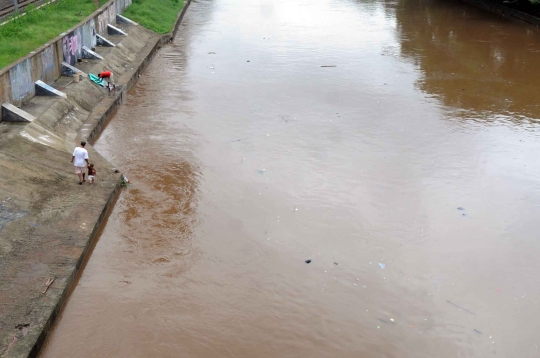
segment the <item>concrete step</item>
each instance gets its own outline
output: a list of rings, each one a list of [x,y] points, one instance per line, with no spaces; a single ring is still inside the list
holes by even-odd
[[[9,122],[26,123],[30,123],[34,121],[35,117],[29,113],[9,103],[5,103],[1,105],[2,117],[2,121]]]
[[[44,113],[55,103],[61,98],[59,97],[55,97],[35,96],[32,100],[26,103],[21,108],[35,117],[39,117],[40,115]]]

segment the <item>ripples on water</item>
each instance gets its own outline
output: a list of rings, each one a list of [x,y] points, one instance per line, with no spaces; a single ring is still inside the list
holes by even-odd
[[[536,337],[539,287],[537,283],[539,179],[537,121],[539,116],[536,48],[539,42],[538,29],[500,19],[454,1],[385,1],[305,0],[280,1],[193,1],[175,42],[160,51],[96,144],[96,148],[131,178],[133,185],[124,190],[42,356],[234,357],[482,357],[486,356],[521,357],[538,355]]]

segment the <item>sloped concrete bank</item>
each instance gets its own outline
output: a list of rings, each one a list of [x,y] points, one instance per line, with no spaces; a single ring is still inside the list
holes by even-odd
[[[42,46],[32,51],[24,57],[5,67],[0,69],[0,103],[3,104],[7,102],[19,106],[28,102],[36,95],[34,83],[39,80],[49,84],[57,80],[62,75],[62,62],[75,65],[79,59],[91,57],[85,49],[93,48],[100,44],[99,39],[107,35],[117,24],[117,20],[124,10],[131,5],[131,0],[110,0],[100,8],[73,27]],[[3,116],[0,112],[0,122]]]
[[[33,357],[37,356],[74,283],[87,254],[120,190],[120,175],[115,168],[89,145],[90,160],[95,163],[98,173],[96,185],[79,185],[70,161],[72,150],[82,138],[90,142],[96,137],[158,49],[165,43],[171,40],[189,5],[187,1],[171,33],[161,36],[136,25],[118,25],[128,36],[109,36],[116,46],[97,48],[103,59],[85,60],[77,65],[84,72],[96,73],[106,68],[113,70],[120,88],[111,93],[85,79],[75,84],[72,77],[62,77],[52,85],[64,93],[65,97],[36,96],[21,108],[35,117],[31,123],[19,124],[0,122],[0,357]]]

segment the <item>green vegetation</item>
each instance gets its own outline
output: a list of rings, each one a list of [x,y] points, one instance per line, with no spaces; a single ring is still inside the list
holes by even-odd
[[[178,14],[183,9],[183,0],[133,0],[132,4],[127,8],[123,15],[137,22],[141,25],[155,32],[162,34],[171,31]]]
[[[38,9],[31,6],[25,7],[26,15],[16,18],[17,14],[13,15],[14,20],[0,27],[0,69],[6,66],[53,39],[63,32],[74,26],[97,9],[93,0],[59,0],[59,1]],[[99,0],[100,7],[108,0]]]
[[[18,17],[19,13],[12,16],[12,21],[0,27],[0,69],[8,65],[51,40],[77,24],[96,10],[96,0],[58,0],[58,1],[38,9],[31,6],[26,7],[26,15]],[[183,6],[183,0],[134,0],[131,6],[125,11],[124,15],[138,22],[143,26],[158,33],[166,33],[171,30],[177,17]],[[99,0],[99,6],[105,4],[108,0]]]

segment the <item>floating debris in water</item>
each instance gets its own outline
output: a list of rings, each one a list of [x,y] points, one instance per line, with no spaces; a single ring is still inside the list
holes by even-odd
[[[379,265],[380,269],[384,269],[385,268],[385,264],[381,263],[377,264]]]
[[[462,207],[458,207],[457,210],[461,210],[461,211],[466,209]]]
[[[239,142],[246,139],[251,138],[249,137],[243,137],[245,138],[235,139],[237,140],[232,140],[231,143],[235,142]]]
[[[123,176],[122,177],[121,182],[121,186],[124,187],[128,187],[130,183],[130,181],[127,177]]]
[[[446,302],[458,308],[459,309],[474,315],[476,315],[475,313],[454,303],[448,300],[446,300]]]
[[[304,263],[308,264],[312,262],[312,261],[313,260],[309,259],[304,261],[306,262]]]

